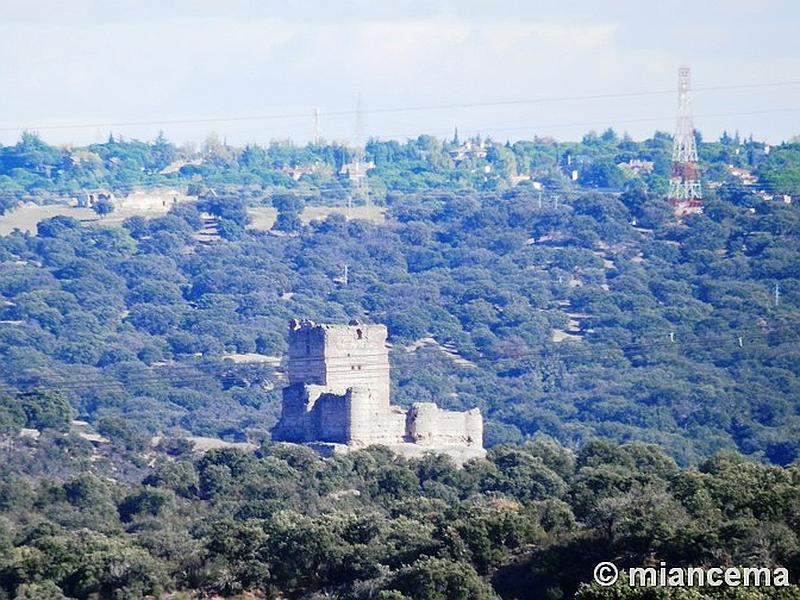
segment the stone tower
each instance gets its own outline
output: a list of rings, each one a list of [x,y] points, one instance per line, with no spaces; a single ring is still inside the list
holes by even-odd
[[[366,325],[353,321],[348,325],[326,325],[294,320],[290,322],[288,376],[290,385],[302,384],[323,386],[335,393],[344,393],[348,388],[365,387],[370,389],[377,402],[389,407],[390,389],[388,351],[386,345],[387,331],[385,325]]]
[[[386,327],[382,325],[367,325],[352,321],[347,325],[317,324],[311,321],[291,320],[287,372],[289,383],[284,389],[281,419],[271,433],[274,440],[310,444],[324,453],[342,452],[350,448],[379,444],[388,446],[399,453],[410,455],[431,451],[446,452],[459,461],[485,455],[482,445],[482,418],[478,409],[462,412],[443,411],[432,403],[415,403],[408,409],[390,405],[390,378]]]

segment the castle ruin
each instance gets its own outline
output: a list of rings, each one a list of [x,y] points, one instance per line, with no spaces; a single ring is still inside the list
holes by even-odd
[[[283,390],[282,416],[272,433],[273,440],[306,444],[327,455],[376,444],[386,445],[399,454],[414,456],[430,451],[450,454],[458,463],[486,455],[482,445],[483,422],[478,408],[463,412],[446,411],[429,402],[414,403],[407,409],[390,404],[390,382],[386,327],[382,325],[366,325],[353,321],[348,325],[332,325],[294,320],[289,324],[288,385]]]

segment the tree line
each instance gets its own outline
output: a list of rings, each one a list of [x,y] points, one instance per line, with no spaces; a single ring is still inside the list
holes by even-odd
[[[406,461],[380,446],[325,460],[304,447],[265,444],[255,455],[235,449],[212,450],[199,458],[177,439],[150,457],[151,468],[136,483],[122,484],[96,473],[74,473],[61,479],[31,479],[14,472],[0,476],[0,593],[10,598],[138,598],[176,592],[232,596],[249,591],[261,597],[415,600],[480,600],[535,597],[592,599],[670,597],[620,585],[606,590],[591,582],[592,569],[599,560],[614,560],[621,567],[667,562],[670,566],[785,566],[793,575],[791,588],[731,590],[724,598],[798,598],[796,574],[800,568],[800,473],[797,463],[784,468],[760,464],[735,453],[717,454],[695,468],[682,468],[655,446],[591,441],[575,453],[542,436],[520,446],[499,446],[459,469],[443,454]],[[703,589],[678,598],[718,597]]]

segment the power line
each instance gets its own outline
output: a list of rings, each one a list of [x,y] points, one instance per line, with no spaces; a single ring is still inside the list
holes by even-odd
[[[118,378],[109,373],[98,373],[93,377],[85,377],[81,379],[61,379],[61,381],[43,380],[22,384],[26,389],[35,389],[40,387],[55,388],[66,391],[78,391],[84,389],[123,389],[127,387],[140,386],[151,384],[186,383],[184,384],[217,382],[222,385],[239,383],[245,373],[239,375],[205,372],[190,365],[169,367],[169,372],[163,373],[154,372],[144,373],[138,373],[132,376]],[[239,365],[242,370],[247,369],[262,368],[266,366],[273,367],[256,362],[256,368],[252,365]],[[6,390],[12,384],[6,384]],[[14,384],[17,388],[20,384]]]
[[[269,114],[246,116],[233,116],[202,118],[168,119],[152,120],[128,121],[115,121],[78,124],[59,124],[39,126],[10,126],[0,127],[0,132],[67,130],[97,128],[131,127],[136,126],[177,125],[234,122],[298,119],[309,119],[309,113],[285,113],[283,114]]]
[[[607,93],[587,95],[544,97],[529,99],[522,99],[464,103],[438,104],[373,109],[364,112],[378,113],[414,112],[418,111],[475,108],[515,105],[552,103],[606,99],[617,99],[629,97],[643,97],[657,95],[671,95],[675,93],[674,89],[662,90]],[[731,91],[741,89],[751,89],[768,87],[800,85],[800,80],[790,80],[778,82],[734,85],[712,86],[695,88],[694,92],[723,91]],[[349,114],[346,110],[327,114],[336,116]]]
[[[789,342],[800,347],[797,326],[781,325],[765,329],[757,326],[750,328],[737,328],[730,332],[711,335],[695,336],[690,339],[675,338],[674,332],[657,340],[624,345],[604,349],[594,348],[590,345],[579,347],[562,345],[555,342],[538,350],[521,353],[499,361],[519,361],[527,358],[555,356],[564,358],[564,354],[585,359],[587,351],[591,358],[619,358],[625,355],[660,348],[690,349],[719,348],[718,343],[730,343],[742,349],[744,341],[753,342],[757,339],[741,335],[748,331],[756,331],[765,335],[786,330],[796,335],[772,340],[782,344]],[[189,374],[175,377],[173,373],[141,373],[126,379],[116,379],[100,373],[96,378],[70,379],[59,381],[43,381],[24,385],[28,393],[38,389],[55,389],[67,392],[78,392],[91,389],[122,390],[136,385],[181,383],[185,384],[206,383],[210,380],[232,385],[241,381],[241,377],[233,374],[220,377],[212,373],[196,371],[196,367],[186,366],[168,368],[172,370],[194,370]],[[337,366],[325,368],[327,373],[335,375],[346,373],[370,375],[385,372],[384,368],[369,365],[359,370]],[[352,357],[353,360],[384,357],[384,353],[370,353]],[[20,385],[7,384],[0,389],[5,388],[6,393],[21,393],[13,389]],[[243,369],[264,366],[261,362],[254,365],[235,365]],[[296,358],[291,360],[319,362],[316,358]]]
[[[366,109],[362,114],[383,114],[495,107],[519,105],[529,105],[568,102],[655,96],[674,94],[674,90],[635,91],[566,96],[557,96],[522,99],[499,100],[476,102],[400,106]],[[277,120],[308,119],[316,109],[309,109],[302,112],[253,115],[223,116],[206,118],[192,118],[112,121],[77,124],[68,124],[9,126],[0,127],[0,132],[65,130],[143,126],[196,124]],[[786,80],[773,82],[710,86],[695,88],[694,92],[729,91],[793,86],[800,85],[800,80]],[[349,117],[357,114],[358,110],[320,111],[322,117]]]
[[[613,119],[601,121],[568,122],[552,124],[543,123],[521,126],[517,125],[505,127],[484,127],[483,131],[501,132],[524,131],[533,131],[539,129],[566,129],[578,127],[600,127],[612,125],[627,124],[661,122],[674,119],[674,115],[658,117],[647,117],[624,119]],[[792,107],[778,107],[774,108],[744,111],[696,114],[695,117],[706,118],[715,118],[735,116],[749,116],[790,112],[799,112],[800,108]],[[411,138],[419,136],[422,132],[412,133],[395,133],[383,134],[387,138],[399,138],[404,137]],[[442,130],[427,134],[437,136],[447,136],[449,132]],[[467,138],[480,134],[480,130],[466,131]]]

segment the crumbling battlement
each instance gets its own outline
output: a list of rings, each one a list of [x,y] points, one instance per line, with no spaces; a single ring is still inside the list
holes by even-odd
[[[382,325],[367,325],[353,321],[348,325],[317,324],[311,321],[291,320],[290,325],[288,367],[289,384],[283,390],[282,416],[272,433],[274,440],[309,444],[316,448],[328,447],[328,453],[376,444],[386,445],[401,454],[420,454],[426,450],[449,453],[460,461],[483,455],[482,440],[483,424],[479,409],[462,412],[440,410],[434,403],[415,403],[408,409],[390,405],[390,381],[386,327]]]

